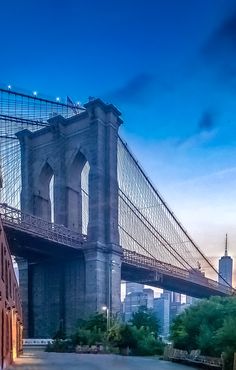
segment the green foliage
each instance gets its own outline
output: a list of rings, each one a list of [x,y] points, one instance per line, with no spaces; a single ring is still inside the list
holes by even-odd
[[[97,313],[93,315],[88,319],[88,320],[83,323],[82,327],[88,330],[100,330],[101,332],[105,332],[107,328],[107,321],[106,316],[105,314]]]
[[[61,324],[60,323],[60,327],[59,329],[55,334],[52,339],[64,339],[62,340],[66,339],[66,335],[64,330]]]
[[[74,347],[71,341],[71,340],[54,339],[53,343],[48,344],[45,351],[48,352],[58,352],[62,353],[67,352],[74,352]]]
[[[134,350],[133,352],[135,355],[146,356],[160,355],[163,354],[164,346],[164,344],[160,341],[155,338],[150,334],[144,336],[141,340],[137,342],[137,346]]]
[[[140,307],[138,311],[134,313],[133,314],[130,323],[134,326],[139,329],[142,327],[146,329],[148,332],[152,333],[156,336],[158,333],[159,329],[159,325],[158,320],[152,310],[148,309],[144,307]]]
[[[118,349],[123,349],[128,347],[131,348],[135,348],[137,343],[137,337],[136,339],[135,331],[133,327],[127,324],[117,324],[111,328],[108,334],[108,341],[114,346],[120,348]]]
[[[97,313],[89,318],[88,320],[82,320],[78,321],[78,325],[74,333],[67,340],[63,340],[59,337],[64,336],[63,331],[58,331],[55,336],[55,341],[47,347],[47,351],[62,352],[70,352],[74,350],[77,345],[85,345],[89,346],[103,343],[106,347],[108,343],[113,351],[118,349],[122,352],[129,349],[132,354],[141,355],[154,355],[163,353],[163,345],[157,338],[158,323],[153,313],[149,310],[139,310],[133,317],[130,323],[126,324],[121,323],[116,319],[111,320],[111,328],[107,333],[107,323],[105,315]]]
[[[159,355],[163,353],[163,344],[151,333],[144,326],[140,326],[140,328],[126,324],[118,324],[113,326],[110,331],[108,335],[108,340],[112,346],[118,347],[121,351],[122,350],[128,347],[132,354],[144,356]]]
[[[105,333],[107,328],[106,317],[104,314],[97,313],[93,315],[87,320],[82,320],[78,321],[78,326],[71,338],[74,345],[93,345],[104,342],[105,337]]]
[[[221,353],[224,352],[227,365],[230,370],[233,360],[233,353],[236,352],[236,298],[232,297],[226,298],[214,297],[207,300],[203,300],[198,304],[191,307],[177,317],[174,321],[171,328],[171,338],[175,348],[184,349],[190,351],[194,349],[200,349],[203,355],[214,356],[220,357]]]
[[[90,317],[87,321],[85,320],[79,322],[79,326],[71,337],[72,341],[74,345],[92,345],[103,342],[104,341],[105,333],[107,328],[106,319],[105,315],[103,314],[96,313],[96,314]]]
[[[231,316],[227,317],[224,321],[223,325],[218,331],[215,338],[216,344],[218,350],[219,352],[223,346],[223,348],[224,356],[227,368],[232,369],[233,365],[233,360],[234,354],[236,351],[236,318],[235,316],[236,310],[233,316]]]
[[[88,345],[90,340],[91,332],[90,330],[85,330],[87,329],[78,328],[75,333],[71,336],[72,342],[75,345]]]

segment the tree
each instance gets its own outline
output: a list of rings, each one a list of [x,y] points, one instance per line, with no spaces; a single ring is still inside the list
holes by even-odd
[[[159,328],[159,324],[158,320],[152,310],[148,309],[144,307],[140,307],[138,311],[134,313],[133,314],[130,323],[138,329],[143,328],[147,329],[145,330],[152,333],[156,336],[158,334]]]
[[[180,349],[184,349],[190,351],[193,349],[200,349],[203,355],[214,356],[220,357],[223,351],[224,352],[226,363],[226,369],[232,369],[233,355],[236,350],[236,319],[235,315],[236,309],[236,298],[232,297],[226,298],[214,297],[207,300],[202,300],[198,305],[194,305],[178,316],[176,318],[173,322],[171,328],[171,338],[175,347]]]
[[[105,314],[101,313],[95,313],[94,315],[90,316],[90,318],[86,321],[84,322],[82,327],[87,330],[100,330],[101,332],[105,332],[107,328],[107,322]]]
[[[233,367],[233,362],[234,354],[236,351],[236,320],[235,313],[234,315],[227,317],[224,321],[223,325],[218,331],[216,334],[215,340],[216,346],[219,352],[223,349],[226,368],[232,369]]]
[[[137,342],[137,338],[136,331],[137,329],[127,324],[117,324],[111,328],[108,335],[108,339],[110,343],[114,346],[118,347],[120,349],[124,349],[128,347],[132,349],[136,348]]]

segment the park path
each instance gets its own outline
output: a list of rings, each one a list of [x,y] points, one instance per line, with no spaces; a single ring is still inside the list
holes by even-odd
[[[114,355],[109,355],[77,354],[48,353],[41,351],[30,351],[25,353],[18,359],[13,367],[11,367],[11,370],[183,370],[193,370],[194,368],[159,360],[155,358],[133,357],[126,357]]]

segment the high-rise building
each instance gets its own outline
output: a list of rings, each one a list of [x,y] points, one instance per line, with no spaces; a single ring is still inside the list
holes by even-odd
[[[143,291],[144,287],[144,284],[134,283],[136,282],[126,282],[126,295],[130,293]]]
[[[172,292],[172,300],[171,298],[172,303],[180,303],[181,305],[181,294],[176,292]]]
[[[219,283],[226,285],[227,285],[227,283],[232,286],[232,281],[233,263],[233,259],[229,256],[228,255],[228,242],[227,235],[226,233],[225,248],[225,252],[224,256],[221,257],[219,261]]]
[[[166,292],[162,294],[160,298],[155,298],[154,301],[154,307],[153,309],[156,316],[159,321],[160,327],[160,334],[166,337],[169,335],[170,321],[170,295]]]
[[[151,289],[142,289],[144,290],[135,291],[128,293],[125,298],[123,305],[124,321],[129,321],[132,317],[133,313],[137,312],[141,306],[147,309],[152,309],[153,307],[154,295],[154,291]]]
[[[195,304],[198,302],[199,302],[199,298],[192,297],[190,296],[186,296],[186,304],[190,305]]]

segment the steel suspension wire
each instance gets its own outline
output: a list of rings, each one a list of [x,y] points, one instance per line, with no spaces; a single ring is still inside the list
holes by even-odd
[[[154,237],[157,243],[164,247],[165,253],[168,253],[178,261],[182,267],[186,268],[191,270],[192,268],[195,272],[195,268],[192,266],[190,264],[185,258],[185,256],[180,255],[173,247],[153,226],[149,221],[137,208],[136,206],[129,201],[124,193],[120,190],[120,196],[126,205],[126,206],[130,208],[130,209],[137,219],[138,220],[146,227],[148,233],[149,232]],[[148,254],[152,255],[150,251],[148,251],[143,245],[141,246]],[[131,234],[128,235],[131,237]],[[139,243],[136,240],[137,244]],[[123,231],[125,231],[124,228]]]
[[[199,261],[206,263],[202,267],[201,271],[212,276],[218,276],[218,272],[200,249],[189,236],[168,206],[147,177],[135,158],[131,153],[126,144],[119,137],[118,144],[118,173],[119,195],[119,218],[120,242],[123,248],[147,255],[152,255],[157,261],[161,261],[172,265],[190,270],[199,271]],[[230,285],[225,280],[225,284]],[[208,267],[209,271],[206,271]]]
[[[26,129],[32,132],[39,130],[49,125],[48,119],[58,115],[68,118],[82,111],[83,107],[71,104],[62,103],[58,101],[54,101],[36,96],[4,88],[0,88],[0,162],[3,181],[3,187],[0,191],[0,201],[8,204],[14,207],[20,207],[20,202],[21,180],[20,146],[15,134],[20,131]]]

